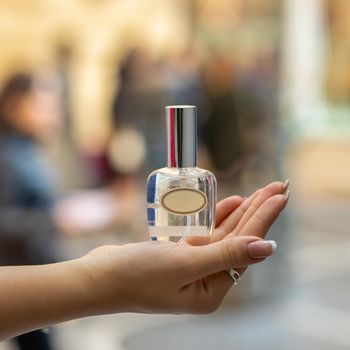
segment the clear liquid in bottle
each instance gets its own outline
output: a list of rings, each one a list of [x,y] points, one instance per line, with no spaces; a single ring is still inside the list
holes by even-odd
[[[192,236],[209,236],[212,232],[215,219],[216,187],[216,181],[214,175],[208,171],[195,167],[193,168],[164,168],[157,170],[150,174],[147,184],[147,210],[149,233],[152,240],[174,241],[177,242],[183,237]]]

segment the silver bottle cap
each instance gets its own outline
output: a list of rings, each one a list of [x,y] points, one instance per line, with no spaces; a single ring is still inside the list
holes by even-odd
[[[184,105],[166,106],[167,145],[168,157],[168,167],[176,167],[180,168],[185,167],[196,167],[197,163],[197,111],[196,106]]]

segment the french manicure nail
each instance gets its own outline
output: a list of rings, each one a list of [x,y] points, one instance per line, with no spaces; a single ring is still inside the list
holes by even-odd
[[[252,242],[247,245],[248,253],[251,258],[264,258],[272,255],[275,254],[275,253],[277,249],[277,245],[275,241],[271,240],[260,240],[258,241]]]
[[[284,182],[283,187],[283,188],[284,193],[288,188],[290,184],[290,180],[288,179]]]
[[[290,195],[290,191],[288,189],[287,192],[285,194],[285,201],[287,202],[289,199]]]

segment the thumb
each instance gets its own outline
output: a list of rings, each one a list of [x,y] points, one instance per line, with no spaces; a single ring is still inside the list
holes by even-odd
[[[190,270],[195,273],[194,279],[200,278],[212,274],[232,268],[236,268],[243,267],[263,261],[267,257],[273,255],[276,249],[276,243],[272,241],[263,240],[258,237],[250,236],[237,236],[229,239],[222,240],[218,242],[203,246],[195,246],[190,249],[191,259],[193,269]]]

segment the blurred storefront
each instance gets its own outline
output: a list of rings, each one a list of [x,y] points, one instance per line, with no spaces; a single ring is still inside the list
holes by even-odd
[[[239,128],[244,130],[241,135],[235,134],[236,144],[244,139],[246,154],[258,150],[252,139],[260,132],[251,132],[252,124],[267,129],[259,134],[271,133],[276,125],[276,102],[277,76],[280,29],[280,7],[278,1],[250,1],[248,5],[241,1],[221,1],[220,6],[214,1],[169,1],[104,1],[100,2],[90,1],[32,1],[28,4],[21,1],[3,1],[1,5],[0,37],[3,47],[0,76],[3,81],[12,71],[29,69],[38,71],[49,70],[57,71],[67,87],[70,133],[77,148],[92,155],[103,152],[113,129],[111,114],[111,104],[120,87],[120,77],[118,73],[130,51],[136,49],[143,51],[152,66],[145,67],[153,73],[149,78],[143,77],[148,91],[154,89],[168,92],[167,96],[158,95],[160,106],[175,99],[171,84],[180,83],[175,80],[177,75],[166,77],[172,66],[177,69],[180,64],[173,59],[190,49],[197,58],[195,64],[209,88],[215,84],[221,84],[220,76],[215,83],[216,71],[225,60],[227,68],[221,74],[231,76],[234,82],[229,81],[229,86],[234,85],[236,103],[242,105],[231,107],[245,111],[246,116],[235,118]],[[152,111],[158,118],[161,112],[159,108]],[[203,119],[208,112],[203,104],[202,109]],[[264,152],[271,152],[274,147],[272,143],[269,150]]]

